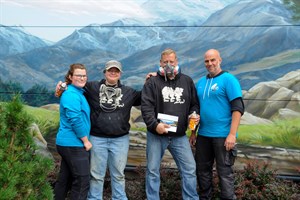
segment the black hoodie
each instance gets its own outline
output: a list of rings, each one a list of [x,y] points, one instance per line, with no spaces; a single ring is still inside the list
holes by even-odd
[[[141,103],[141,92],[128,87],[121,84],[119,80],[118,84],[114,87],[110,87],[105,85],[105,79],[100,81],[96,81],[88,82],[85,87],[85,95],[90,106],[91,110],[91,130],[90,134],[94,136],[103,137],[119,137],[128,134],[130,129],[129,119],[132,106],[139,106]]]
[[[159,134],[155,131],[159,121],[157,118],[158,113],[169,114],[169,115],[178,116],[177,132],[168,132],[168,134],[163,134],[160,136],[182,136],[186,134],[186,130],[188,125],[188,116],[194,111],[199,115],[199,103],[194,83],[192,79],[188,76],[179,72],[173,80],[165,80],[164,76],[159,75],[151,77],[145,84],[142,91],[142,98],[141,109],[143,118],[147,126],[147,130],[155,134]]]

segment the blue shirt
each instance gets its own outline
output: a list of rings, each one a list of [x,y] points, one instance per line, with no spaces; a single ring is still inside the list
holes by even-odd
[[[198,97],[200,104],[200,126],[197,134],[204,136],[209,137],[227,137],[230,130],[232,117],[230,101],[242,96],[242,93],[240,85],[238,81],[234,76],[229,73],[225,72],[213,78],[203,77],[197,82],[196,87]]]
[[[89,137],[90,129],[91,128],[90,123],[90,108],[86,99],[83,94],[84,90],[75,86],[71,84],[72,85],[68,85],[68,90],[64,91],[60,99],[60,125],[59,130],[57,134],[56,140],[56,144],[61,146],[82,147],[84,146],[80,138],[85,136]]]

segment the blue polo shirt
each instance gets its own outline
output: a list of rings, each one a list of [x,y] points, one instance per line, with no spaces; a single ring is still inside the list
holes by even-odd
[[[196,88],[198,97],[200,104],[200,124],[198,134],[203,136],[210,137],[227,137],[229,133],[230,129],[232,116],[231,109],[230,101],[242,96],[242,93],[240,85],[237,79],[229,73],[225,72],[213,78],[209,78],[206,76],[201,78],[196,84]]]

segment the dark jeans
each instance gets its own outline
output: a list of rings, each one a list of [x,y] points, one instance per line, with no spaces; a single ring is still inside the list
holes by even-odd
[[[216,167],[219,179],[220,186],[221,190],[220,199],[236,199],[234,187],[234,175],[232,167],[234,163],[234,155],[236,156],[236,148],[234,154],[230,151],[226,151],[224,144],[226,138],[215,138],[199,136],[198,135],[196,145],[196,153],[195,157],[196,161],[196,167],[197,177],[199,188],[199,195],[200,199],[212,199],[213,183],[213,168],[214,160],[216,160]]]
[[[65,200],[69,189],[71,186],[70,200],[79,200],[83,199],[86,200],[89,189],[90,173],[90,169],[89,152],[82,147],[65,147],[57,145],[57,150],[61,157],[61,163],[59,175],[55,187],[54,191],[55,195],[55,200]]]

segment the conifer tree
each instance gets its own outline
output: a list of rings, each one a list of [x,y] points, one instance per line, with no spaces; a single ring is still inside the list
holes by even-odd
[[[13,98],[11,102],[0,104],[0,181],[0,199],[4,199],[8,200],[13,199],[30,199],[34,200],[53,199],[53,192],[50,184],[47,180],[47,176],[53,168],[53,161],[38,154],[36,154],[37,147],[34,142],[33,137],[29,129],[33,119],[23,110],[23,105],[18,94]]]

